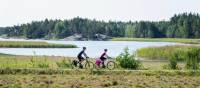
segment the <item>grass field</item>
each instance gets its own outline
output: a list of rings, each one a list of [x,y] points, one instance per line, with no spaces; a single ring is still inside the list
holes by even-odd
[[[200,71],[198,70],[195,71],[191,70],[169,70],[163,69],[163,66],[167,64],[167,61],[142,61],[143,67],[139,70],[128,70],[120,68],[117,68],[113,70],[103,69],[98,69],[100,70],[95,69],[91,70],[92,69],[71,69],[70,65],[70,61],[73,58],[65,57],[43,56],[20,56],[0,55],[0,88],[95,88],[105,88],[103,87],[111,88],[109,87],[116,88],[172,88],[196,88],[200,87]],[[184,68],[183,63],[179,63],[180,67]],[[95,60],[90,60],[93,61]]]
[[[72,58],[62,57],[57,57],[51,56],[53,57],[43,56],[17,56],[4,55],[0,56],[0,68],[50,68],[54,69],[55,68],[59,68],[57,64],[60,63],[66,66],[64,67],[67,68],[67,66],[70,66],[70,61],[68,61]],[[61,63],[64,61],[66,63]]]
[[[76,58],[69,57],[65,57],[51,56],[24,56],[6,55],[1,55],[0,53],[0,68],[12,68],[28,68],[32,69],[33,68],[37,68],[60,69],[71,69],[71,61]],[[145,70],[163,70],[164,66],[168,64],[168,61],[166,60],[141,60],[142,64],[142,68],[141,66],[140,69]],[[180,62],[178,64],[180,68],[181,69],[185,69],[184,67],[184,63]],[[125,70],[122,68],[121,68],[119,66],[115,69]],[[95,60],[93,59],[88,59],[91,61],[94,63],[95,63]]]
[[[12,68],[10,69],[17,68],[15,69],[22,68],[29,68],[31,69],[36,68],[40,68],[57,69],[71,69],[71,60],[75,59],[74,58],[66,57],[57,57],[49,56],[51,57],[45,56],[17,56],[3,55],[1,56],[0,54],[0,67],[1,69],[8,68]],[[139,69],[152,70],[163,70],[163,66],[169,63],[167,62],[169,61],[142,61],[143,66]],[[89,60],[92,61],[94,63],[95,63],[94,59]],[[123,69],[119,67],[119,68],[116,69]]]
[[[24,41],[0,41],[0,48],[76,48],[77,46],[76,45],[72,45],[68,44],[69,45],[59,44],[52,44],[45,42],[38,42]]]
[[[190,72],[186,72],[166,71],[157,71],[152,72],[140,71],[136,71],[128,72],[130,71],[124,72],[125,71],[118,72],[114,72],[110,71],[106,72],[102,72],[102,73],[98,71],[93,71],[93,73],[89,71],[81,71],[75,70],[77,71],[72,70],[74,71],[67,72],[64,74],[4,74],[0,75],[0,87],[5,88],[95,88],[101,88],[105,87],[110,88],[110,87],[115,88],[199,88],[200,86],[200,79],[199,72],[194,73]],[[192,73],[193,75],[188,75]]]
[[[115,41],[134,41],[149,42],[175,42],[180,43],[195,44],[200,44],[200,39],[191,39],[177,38],[114,38],[110,40]]]

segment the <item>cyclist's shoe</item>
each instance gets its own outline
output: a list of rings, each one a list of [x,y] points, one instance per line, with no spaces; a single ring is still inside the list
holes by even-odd
[[[76,60],[73,60],[73,64],[76,68],[78,63]]]
[[[106,68],[105,64],[104,66],[103,64],[102,68]]]
[[[79,67],[81,69],[83,69],[83,65],[81,63]]]

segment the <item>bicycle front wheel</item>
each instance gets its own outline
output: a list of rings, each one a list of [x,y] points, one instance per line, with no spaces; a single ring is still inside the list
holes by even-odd
[[[94,66],[93,62],[87,61],[85,64],[85,68],[88,69],[93,69],[94,67]]]
[[[108,61],[107,63],[107,67],[110,71],[111,70],[115,69],[116,65],[114,61]]]

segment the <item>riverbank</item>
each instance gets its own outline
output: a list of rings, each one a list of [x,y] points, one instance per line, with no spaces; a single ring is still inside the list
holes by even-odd
[[[196,39],[180,38],[126,38],[122,37],[118,38],[117,37],[115,38],[116,37],[112,38],[106,41],[131,41],[146,42],[171,42],[178,43],[193,44],[200,44],[200,39]],[[17,40],[24,41],[45,41],[47,40],[41,39],[31,39],[15,38],[10,38],[4,39],[6,38],[0,38],[0,40],[6,41],[10,41],[8,40],[13,41]],[[70,40],[64,39],[51,39],[49,40],[58,41],[69,41],[69,40],[73,41],[77,41],[79,40],[73,39],[68,39]],[[94,41],[94,40],[88,40],[90,41]],[[96,40],[95,41],[99,41],[100,40]],[[86,41],[88,41],[87,39]],[[101,39],[100,41],[102,41]]]
[[[200,44],[200,39],[191,39],[177,38],[114,38],[110,40],[113,41],[132,41],[147,42],[174,42],[179,43],[194,44]]]
[[[77,46],[76,45],[68,44],[53,44],[45,42],[40,41],[42,42],[36,41],[0,41],[0,48],[76,48]]]

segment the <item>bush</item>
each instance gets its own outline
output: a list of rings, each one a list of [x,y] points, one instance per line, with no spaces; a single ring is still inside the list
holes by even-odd
[[[168,65],[170,69],[177,69],[178,68],[177,63],[178,57],[179,59],[179,54],[177,53],[176,53],[172,54],[172,55],[169,59],[169,64]]]
[[[186,66],[184,66],[188,69],[191,69],[196,70],[194,69],[199,69],[199,65],[200,55],[200,49],[198,48],[192,48],[189,50],[188,51],[186,54],[185,58],[186,62]]]
[[[116,59],[118,63],[119,61],[119,65],[123,68],[130,69],[137,69],[141,66],[141,62],[140,62],[137,60],[135,60],[135,55],[133,54],[134,55],[130,55],[128,51],[128,47],[127,46],[124,50],[124,53],[121,53]]]

